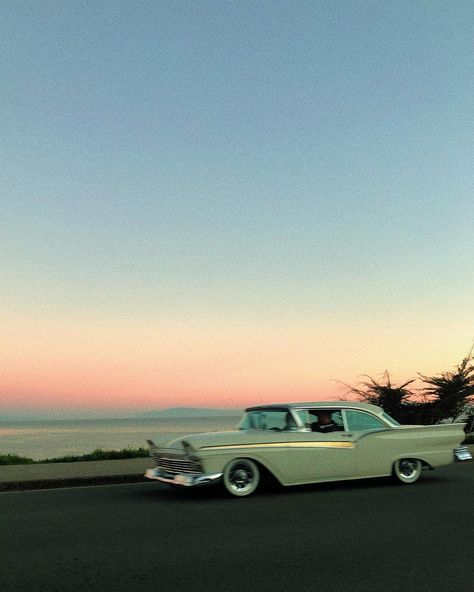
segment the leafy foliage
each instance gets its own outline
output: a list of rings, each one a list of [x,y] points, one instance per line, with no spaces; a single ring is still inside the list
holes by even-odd
[[[348,385],[350,392],[356,395],[360,401],[379,406],[383,408],[387,413],[402,423],[406,422],[407,409],[410,405],[409,400],[412,396],[412,392],[407,387],[416,379],[412,379],[398,386],[392,384],[388,371],[385,371],[382,377],[379,381],[369,376],[364,377],[368,380],[363,381],[356,387],[352,387]]]
[[[420,374],[419,375],[425,384],[424,393],[426,400],[426,406],[429,411],[430,423],[435,423],[445,418],[458,416],[466,405],[466,401],[474,395],[474,358],[472,354],[472,348],[469,353],[453,371],[444,372],[437,376],[430,377]]]

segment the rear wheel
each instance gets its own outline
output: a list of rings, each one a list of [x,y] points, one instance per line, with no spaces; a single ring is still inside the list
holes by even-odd
[[[260,472],[256,463],[249,459],[238,458],[233,460],[228,463],[224,470],[223,477],[223,485],[229,494],[240,497],[252,494],[258,487],[260,480]]]
[[[420,460],[416,459],[401,459],[396,461],[394,465],[393,472],[394,477],[400,482],[406,484],[410,484],[416,482],[420,478],[422,471],[422,464]]]

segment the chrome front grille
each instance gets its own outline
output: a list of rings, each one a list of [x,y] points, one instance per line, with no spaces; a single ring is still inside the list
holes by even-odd
[[[197,474],[202,473],[202,465],[197,461],[184,458],[155,457],[158,468],[170,474],[179,474],[183,473],[192,474]]]

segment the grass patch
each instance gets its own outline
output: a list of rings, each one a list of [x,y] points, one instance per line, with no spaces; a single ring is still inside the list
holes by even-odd
[[[129,448],[118,450],[110,450],[96,449],[90,453],[79,455],[71,455],[49,459],[45,459],[37,462],[44,463],[78,462],[85,461],[114,460],[144,457],[150,456],[149,455],[148,449],[141,447],[135,449]]]
[[[14,454],[5,454],[0,456],[0,465],[8,465],[29,464],[34,464],[35,461],[30,458],[21,456]]]
[[[115,460],[135,458],[148,457],[149,453],[148,449],[143,447],[137,448],[127,448],[119,450],[110,450],[96,449],[90,453],[79,455],[69,455],[61,457],[52,458],[36,461],[27,457],[23,457],[13,454],[0,455],[0,465],[15,465],[53,463],[75,462],[108,460]]]
[[[474,434],[470,434],[468,435],[467,435],[465,440],[464,440],[463,444],[474,444]]]

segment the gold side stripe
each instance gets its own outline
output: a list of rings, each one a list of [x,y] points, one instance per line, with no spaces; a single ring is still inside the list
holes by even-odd
[[[273,448],[271,447],[283,448],[293,447],[300,448],[354,448],[354,444],[347,441],[326,441],[322,442],[276,442],[268,443],[240,444],[226,445],[206,446],[199,449],[202,450],[217,450],[241,448]]]

